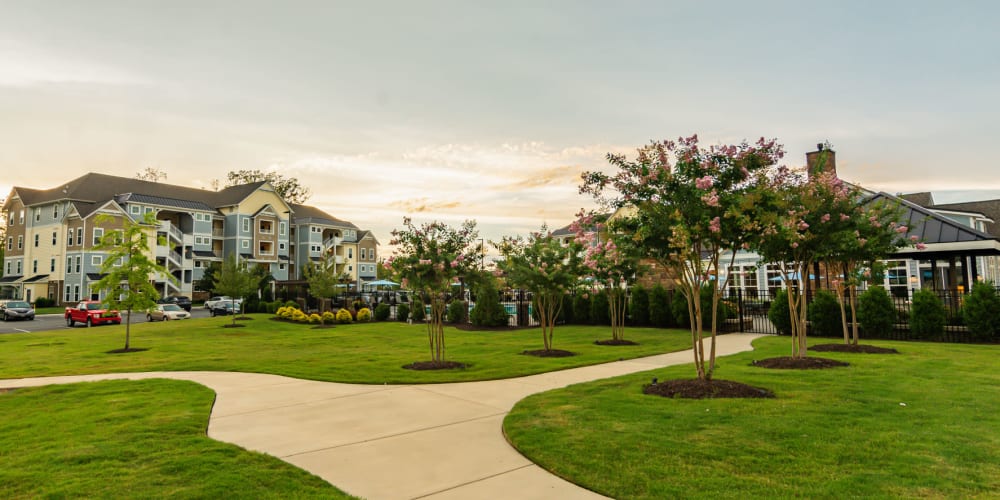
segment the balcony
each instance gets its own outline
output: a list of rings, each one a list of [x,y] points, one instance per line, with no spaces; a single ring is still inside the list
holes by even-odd
[[[213,238],[223,238],[224,236],[224,228],[213,228],[212,230],[212,234]]]
[[[160,223],[159,230],[166,233],[170,237],[174,239],[178,243],[183,243],[184,236],[182,232],[175,226],[169,221],[161,221]]]
[[[324,249],[328,249],[342,244],[343,239],[339,237],[332,237],[325,240],[323,244]]]

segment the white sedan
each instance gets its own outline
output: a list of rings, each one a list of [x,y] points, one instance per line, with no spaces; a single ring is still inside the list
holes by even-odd
[[[159,304],[147,313],[147,321],[161,321],[187,319],[191,317],[190,313],[186,312],[179,306],[175,304]]]

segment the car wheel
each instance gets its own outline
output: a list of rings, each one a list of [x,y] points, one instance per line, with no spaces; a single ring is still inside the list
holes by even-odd
[[[74,321],[73,319],[68,317],[67,319],[66,317],[66,323],[68,327],[73,327],[75,322]]]
[[[164,315],[162,319],[162,321],[168,321],[170,319],[169,316],[165,315]]]
[[[89,328],[93,326],[93,324],[92,319],[88,317],[86,321],[86,326]]]
[[[214,310],[210,310],[210,315],[211,317],[215,317],[216,314]]]
[[[147,320],[148,322],[152,322],[153,320],[150,314],[147,314]]]

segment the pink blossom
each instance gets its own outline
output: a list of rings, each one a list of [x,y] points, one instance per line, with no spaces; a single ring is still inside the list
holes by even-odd
[[[709,225],[709,230],[714,233],[719,233],[721,230],[721,222],[720,217],[716,216],[711,221]]]
[[[717,192],[713,189],[711,192],[706,194],[701,197],[701,200],[707,205],[713,207],[719,207],[719,198]]]
[[[800,245],[796,242],[792,242],[794,243],[791,243],[791,248],[795,249]]]
[[[862,275],[866,278],[871,278],[871,271],[868,269],[867,269],[863,271]]]
[[[906,233],[908,231],[908,227],[906,226],[900,226],[896,228],[895,231],[900,234]]]
[[[418,263],[421,265],[428,265],[432,263],[433,262],[429,259],[420,259]]]
[[[800,231],[804,231],[810,227],[809,224],[804,221],[800,220],[798,224],[798,228]]]
[[[858,241],[860,246],[862,247],[866,245],[867,239],[865,238],[860,238]]]
[[[455,268],[459,266],[459,262],[456,258],[456,260],[453,260],[450,264],[451,268]]]
[[[749,243],[745,242],[742,244],[742,248],[745,250],[749,250],[750,246]]]
[[[696,179],[695,184],[698,189],[709,189],[713,186],[714,180],[708,175],[704,176],[704,177]]]
[[[850,216],[842,213],[841,215],[840,213],[840,221],[846,221],[850,219]]]
[[[921,242],[916,244],[916,249],[919,250],[923,250],[927,248],[926,244],[925,244]]]
[[[911,242],[917,242],[919,238],[917,235],[911,235],[909,239],[910,239]]]
[[[829,221],[831,217],[829,213],[827,213],[822,216],[821,215],[820,221],[823,223],[825,223]]]

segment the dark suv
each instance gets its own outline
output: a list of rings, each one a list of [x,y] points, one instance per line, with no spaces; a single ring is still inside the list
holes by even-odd
[[[191,311],[192,303],[190,298],[185,296],[171,296],[169,297],[163,298],[157,301],[157,303],[162,304],[174,304],[189,312]]]

